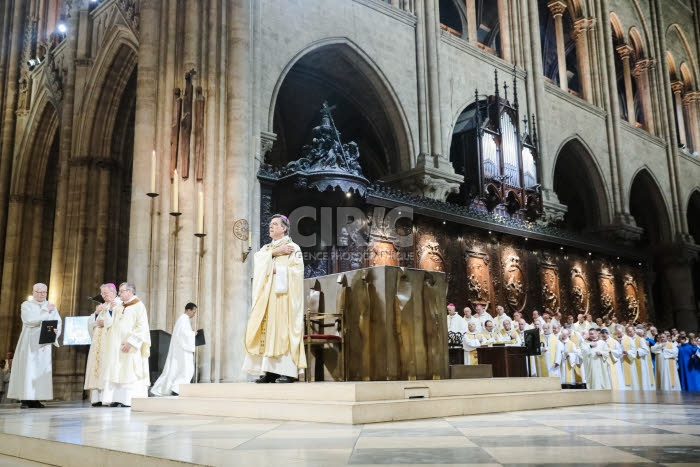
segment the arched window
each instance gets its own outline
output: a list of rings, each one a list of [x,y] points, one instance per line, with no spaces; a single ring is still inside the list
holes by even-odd
[[[673,96],[672,102],[675,120],[678,147],[682,150],[689,153],[696,154],[700,149],[700,130],[696,127],[699,125],[697,103],[700,99],[700,93],[694,90],[694,81],[689,66],[684,62],[677,66],[673,55],[667,51],[667,59]]]
[[[582,35],[587,34],[586,28],[581,26],[575,31],[572,14],[566,3],[560,0],[538,0],[543,66],[543,75],[552,82],[558,84],[563,90],[568,91],[576,95],[582,95],[582,89],[579,68],[580,59],[577,55],[577,38],[585,39]],[[581,53],[587,53],[584,49]]]
[[[477,42],[481,48],[497,56],[502,57],[502,49],[501,26],[499,16],[498,2],[495,0],[469,0],[475,2],[476,28]]]
[[[441,28],[454,35],[460,37],[465,37],[465,24],[466,20],[460,10],[455,3],[455,0],[439,0],[439,15]]]

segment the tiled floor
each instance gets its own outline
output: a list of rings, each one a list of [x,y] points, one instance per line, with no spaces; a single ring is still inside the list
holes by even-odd
[[[700,403],[691,396],[679,404],[616,404],[384,423],[357,426],[161,414],[131,413],[129,409],[92,408],[77,404],[51,404],[43,410],[21,410],[13,406],[0,407],[0,433],[24,436],[207,465],[270,465],[293,466],[450,464],[455,465],[597,465],[700,465]],[[40,465],[12,457],[0,456],[0,465]],[[101,456],[111,455],[109,451],[101,451]]]

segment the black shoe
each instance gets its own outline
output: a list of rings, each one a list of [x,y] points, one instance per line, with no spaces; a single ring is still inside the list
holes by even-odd
[[[292,383],[296,381],[298,379],[283,375],[281,376],[275,380],[275,383]]]
[[[98,402],[94,403],[91,403],[92,407],[100,407],[102,406],[102,402]]]
[[[109,406],[113,408],[118,407],[131,407],[122,403],[116,402],[114,402],[109,405]]]
[[[279,376],[279,375],[270,372],[266,372],[266,373],[255,380],[255,383],[274,383]]]
[[[174,391],[171,391],[171,396],[179,396],[179,394]]]
[[[20,408],[23,409],[29,408],[31,407],[29,403],[29,401],[21,401],[21,405]]]
[[[33,406],[35,408],[45,408],[45,405],[43,404],[39,401],[33,401],[35,402]]]

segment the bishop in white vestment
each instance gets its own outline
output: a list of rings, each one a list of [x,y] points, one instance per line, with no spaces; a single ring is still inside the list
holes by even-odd
[[[179,395],[179,384],[189,384],[194,376],[194,363],[195,341],[196,332],[192,330],[191,320],[198,308],[192,303],[187,303],[184,314],[179,317],[174,327],[166,360],[163,371],[151,390],[152,394],[158,396]]]
[[[45,284],[38,283],[34,285],[32,299],[23,302],[21,306],[21,317],[23,325],[14,356],[6,398],[20,400],[22,408],[40,408],[44,405],[39,401],[53,399],[52,371],[52,344],[39,344],[42,321],[51,320],[58,320],[58,325],[55,331],[57,336],[53,346],[59,347],[58,336],[60,335],[62,322],[58,311],[52,303],[47,301],[47,288]]]

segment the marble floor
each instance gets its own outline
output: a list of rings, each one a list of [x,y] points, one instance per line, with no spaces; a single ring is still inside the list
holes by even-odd
[[[86,459],[93,459],[92,465],[182,465],[195,464],[221,466],[236,465],[315,466],[356,465],[499,465],[510,466],[542,464],[576,466],[611,465],[656,465],[681,466],[700,465],[700,398],[691,396],[674,403],[614,404],[382,423],[355,426],[197,416],[135,413],[123,408],[93,408],[79,403],[51,403],[44,409],[20,410],[17,405],[0,407],[0,465],[41,465],[32,461],[58,465],[85,465]],[[81,459],[81,449],[92,450]]]

